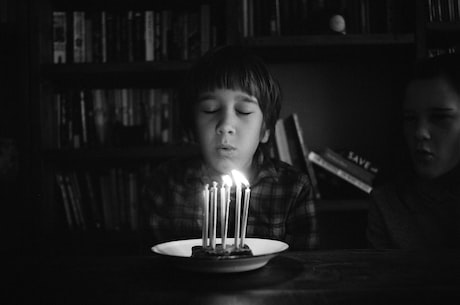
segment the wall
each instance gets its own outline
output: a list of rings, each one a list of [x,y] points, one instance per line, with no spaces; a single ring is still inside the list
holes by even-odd
[[[374,161],[383,169],[383,173],[394,171],[393,162],[397,162],[399,157],[400,136],[397,109],[406,75],[410,68],[410,64],[398,62],[393,64],[386,62],[374,63],[368,62],[356,62],[336,61],[334,62],[311,62],[276,64],[270,64],[270,69],[281,84],[284,98],[281,114],[281,118],[293,112],[298,113],[302,126],[305,140],[310,149],[319,150],[325,147],[330,147],[337,150],[348,149],[353,150]]]

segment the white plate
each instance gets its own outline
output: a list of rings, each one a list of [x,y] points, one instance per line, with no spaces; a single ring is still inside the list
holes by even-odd
[[[194,239],[174,241],[159,244],[152,247],[154,253],[167,258],[177,267],[182,269],[201,272],[216,273],[229,273],[240,272],[258,269],[266,265],[270,259],[289,248],[288,244],[276,240],[253,238],[246,238],[245,243],[252,249],[253,256],[247,257],[205,257],[191,257],[193,246],[199,246],[203,243],[201,239]],[[228,238],[228,244],[234,244],[233,238]],[[218,238],[216,243],[221,243],[220,238]]]

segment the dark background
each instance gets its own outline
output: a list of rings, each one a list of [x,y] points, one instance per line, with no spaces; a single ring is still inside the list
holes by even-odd
[[[310,149],[317,150],[328,147],[338,150],[347,149],[357,151],[380,166],[383,178],[391,176],[403,162],[400,157],[402,148],[399,130],[398,109],[402,88],[415,56],[411,57],[406,54],[380,54],[378,58],[364,58],[340,55],[341,50],[336,50],[334,58],[319,60],[298,60],[299,54],[286,54],[286,60],[269,62],[270,69],[279,80],[283,91],[284,101],[281,116],[285,117],[294,111],[299,115],[305,140]],[[0,61],[1,85],[0,102],[0,140],[2,144],[1,159],[7,170],[2,170],[0,196],[2,232],[2,252],[10,254],[33,254],[38,241],[37,230],[43,220],[41,216],[40,171],[39,152],[37,134],[33,132],[36,116],[37,102],[31,85],[35,80],[31,59],[37,57],[35,46],[31,44],[29,26],[34,14],[29,10],[30,2],[25,0],[19,1],[0,0]],[[364,232],[366,211],[356,211],[344,211],[331,215],[320,215],[322,233],[327,237],[322,247],[364,247]],[[338,234],[348,235],[349,239],[344,239]]]

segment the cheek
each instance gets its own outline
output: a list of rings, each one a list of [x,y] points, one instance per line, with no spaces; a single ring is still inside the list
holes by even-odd
[[[455,161],[455,163],[459,163],[460,157],[460,129],[453,135],[452,136],[452,141],[451,139],[448,149],[447,147],[449,154],[450,152],[451,159]]]

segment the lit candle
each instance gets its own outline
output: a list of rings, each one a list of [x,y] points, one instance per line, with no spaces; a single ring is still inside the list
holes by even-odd
[[[243,211],[242,224],[241,243],[241,247],[244,247],[245,241],[247,224],[248,214],[249,204],[250,192],[249,183],[247,183],[244,195],[244,202]]]
[[[232,182],[231,177],[227,175],[226,175],[222,177],[223,179],[223,186],[225,186],[225,195],[224,204],[222,205],[224,208],[224,231],[222,237],[222,246],[225,251],[227,241],[228,225],[229,215],[230,197]]]
[[[211,248],[214,249],[216,248],[216,237],[217,217],[217,203],[218,195],[217,182],[213,181],[213,186],[211,189],[211,224],[212,222],[211,229],[211,234],[210,232],[211,238]]]
[[[232,175],[235,182],[236,187],[236,191],[235,212],[235,231],[234,235],[235,243],[235,248],[239,250],[240,243],[239,245],[240,235],[240,229],[241,225],[240,221],[241,217],[241,198],[242,196],[241,191],[242,174],[235,170],[232,170]]]
[[[204,190],[203,191],[203,210],[202,231],[202,244],[203,248],[207,247],[208,243],[209,217],[209,186],[207,183]]]
[[[225,181],[223,177],[222,176],[223,179],[220,190],[220,206],[219,204],[220,212],[220,219],[221,233],[222,247],[224,243],[225,225],[225,220],[226,202],[225,183]],[[223,249],[225,249],[224,246]]]

